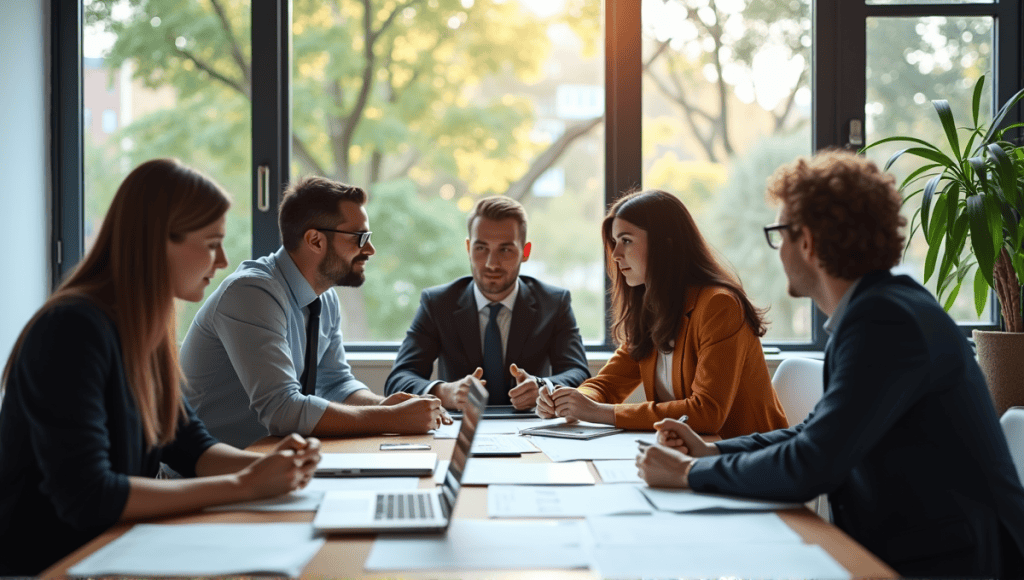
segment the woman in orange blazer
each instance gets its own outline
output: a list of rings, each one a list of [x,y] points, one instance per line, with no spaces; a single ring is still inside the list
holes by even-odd
[[[737,279],[716,260],[689,212],[678,198],[662,191],[652,190],[625,195],[611,206],[601,228],[609,258],[608,270],[613,282],[613,336],[621,345],[597,376],[586,381],[577,389],[559,386],[552,391],[541,390],[537,410],[544,417],[562,417],[609,424],[628,429],[650,430],[658,420],[687,416],[689,425],[697,432],[727,438],[787,427],[787,418],[772,386],[759,337],[765,334],[763,311],[753,307]],[[626,405],[623,401],[640,385],[644,386],[647,402]]]

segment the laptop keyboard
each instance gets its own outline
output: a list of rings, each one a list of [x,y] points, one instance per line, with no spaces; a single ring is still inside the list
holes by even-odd
[[[376,499],[375,520],[400,520],[433,519],[434,513],[430,496],[422,493],[378,493]]]

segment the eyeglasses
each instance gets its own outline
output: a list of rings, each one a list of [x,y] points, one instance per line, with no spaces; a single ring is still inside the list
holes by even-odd
[[[768,245],[773,249],[779,249],[783,240],[781,231],[788,230],[792,227],[792,224],[773,224],[771,225],[764,226],[764,232]]]
[[[358,237],[357,242],[357,246],[360,248],[364,247],[370,240],[373,231],[354,232],[325,228],[313,228],[319,231],[339,233],[356,236]]]

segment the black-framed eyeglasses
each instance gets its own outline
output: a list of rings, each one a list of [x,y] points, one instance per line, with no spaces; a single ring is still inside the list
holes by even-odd
[[[782,236],[782,232],[791,228],[792,224],[773,224],[764,226],[764,232],[768,245],[773,249],[779,249],[783,240]]]
[[[358,237],[357,242],[357,246],[360,248],[364,247],[370,240],[373,231],[352,232],[350,231],[345,231],[327,228],[313,228],[320,231],[339,233],[356,236]]]

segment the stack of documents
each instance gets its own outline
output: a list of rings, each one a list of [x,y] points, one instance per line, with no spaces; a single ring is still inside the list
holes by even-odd
[[[374,491],[387,490],[405,491],[417,489],[419,485],[419,477],[366,477],[364,478],[312,478],[306,488],[273,498],[208,507],[205,511],[317,511],[326,491],[339,490],[353,491],[368,490]]]
[[[510,464],[506,459],[472,458],[467,464],[462,481],[462,485],[592,485],[597,482],[585,462],[574,462],[558,464],[550,463],[520,463]],[[448,468],[448,461],[441,461],[434,473],[435,483],[441,483]],[[513,464],[515,469],[509,469]]]
[[[488,515],[493,518],[508,518],[525,517],[534,518],[557,517],[580,517],[600,515],[627,514],[649,514],[654,510],[636,486],[612,486],[608,485],[580,487],[526,486],[508,486],[496,485],[488,488]]]
[[[558,462],[582,460],[620,460],[635,459],[639,452],[637,439],[653,443],[656,437],[654,432],[625,432],[606,436],[591,440],[576,440],[547,437],[531,437],[531,441],[554,462]]]
[[[313,527],[307,523],[269,523],[265,524],[195,524],[179,525],[139,524],[120,537],[100,549],[69,570],[71,576],[125,575],[130,576],[201,576],[247,574],[269,574],[296,577],[325,542],[314,537]]]

